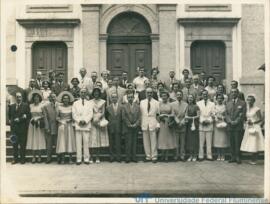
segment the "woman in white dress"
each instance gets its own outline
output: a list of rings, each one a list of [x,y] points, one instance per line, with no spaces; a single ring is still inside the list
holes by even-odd
[[[247,107],[246,120],[247,118],[244,136],[242,141],[240,150],[245,152],[249,152],[252,153],[252,158],[250,162],[249,163],[254,165],[256,164],[257,156],[258,152],[263,151],[264,151],[264,137],[262,133],[261,127],[260,125],[262,121],[261,109],[254,105],[256,100],[255,95],[251,94],[247,96]]]
[[[225,148],[228,148],[230,145],[229,138],[227,134],[226,127],[227,123],[226,125],[225,119],[226,107],[224,103],[224,96],[223,94],[219,94],[215,97],[216,103],[214,109],[214,118],[215,122],[213,138],[213,144],[214,148],[216,148],[218,156],[217,159],[219,161],[225,161]]]
[[[104,121],[105,117],[105,111],[106,101],[102,99],[101,98],[101,89],[97,87],[95,87],[92,92],[93,98],[93,99],[89,101],[92,103],[93,111],[93,117],[92,124],[90,132],[90,137],[89,144],[90,150],[96,149],[95,150],[96,158],[95,162],[100,164],[100,158],[99,156],[100,152],[100,148],[109,146],[109,141],[107,127],[100,124],[101,121]],[[90,158],[90,163],[93,163],[93,158]]]
[[[33,90],[35,91],[30,92],[28,96],[28,100],[29,100],[31,104],[30,105],[31,119],[29,125],[27,139],[27,144],[26,149],[31,150],[33,155],[32,159],[32,163],[36,163],[36,162],[40,163],[42,162],[41,157],[41,151],[46,149],[45,136],[45,132],[44,128],[45,126],[44,117],[45,115],[43,110],[43,106],[41,102],[43,98],[42,95],[41,91],[37,90]],[[36,159],[36,155],[38,155],[38,159]]]
[[[42,87],[41,91],[43,96],[43,102],[44,104],[49,102],[49,97],[51,93],[51,91],[49,87],[49,81],[43,81],[42,83]]]
[[[60,164],[65,162],[65,155],[68,154],[69,158],[68,162],[72,164],[72,154],[76,152],[76,145],[75,134],[73,125],[72,120],[72,103],[74,99],[73,95],[70,92],[66,91],[62,91],[57,98],[58,102],[59,102],[63,103],[57,107],[56,112],[56,118],[58,122],[58,135],[57,139],[56,152],[58,155],[58,163]]]

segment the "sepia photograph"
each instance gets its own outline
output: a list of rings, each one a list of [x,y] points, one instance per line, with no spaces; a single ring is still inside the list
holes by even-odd
[[[145,1],[51,0],[1,0],[1,203],[269,203],[270,189],[269,92],[269,21],[269,0],[247,1],[218,0],[204,1],[191,0],[173,1]]]

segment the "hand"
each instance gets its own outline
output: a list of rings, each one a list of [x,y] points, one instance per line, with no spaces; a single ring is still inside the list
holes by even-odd
[[[247,122],[248,122],[248,125],[252,125],[253,123],[249,118]]]
[[[14,121],[15,122],[19,122],[19,118],[15,118]]]
[[[22,118],[26,119],[27,118],[26,114],[23,114]]]
[[[82,122],[82,125],[86,125],[86,123],[83,119],[81,122]]]

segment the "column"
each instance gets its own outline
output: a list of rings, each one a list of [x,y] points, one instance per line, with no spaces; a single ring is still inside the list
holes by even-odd
[[[99,72],[100,67],[99,64],[99,21],[100,17],[99,15],[100,9],[100,5],[94,4],[82,4],[82,22],[83,44],[83,65],[89,73],[93,71],[95,71]]]
[[[100,34],[99,38],[100,42],[100,51],[99,49],[100,53],[100,72],[107,70],[107,41],[108,35],[106,34]]]
[[[160,74],[160,78],[164,78],[168,77],[168,70],[172,69],[176,69],[176,28],[177,24],[176,17],[176,4],[160,4],[159,6],[158,4],[159,25],[159,29],[160,33],[159,38],[159,62]]]

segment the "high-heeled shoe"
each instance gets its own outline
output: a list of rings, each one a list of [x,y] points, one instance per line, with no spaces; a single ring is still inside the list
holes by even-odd
[[[32,164],[36,163],[36,159],[37,158],[33,157],[31,162]]]
[[[38,157],[37,161],[38,163],[42,163],[42,158],[40,157]]]

